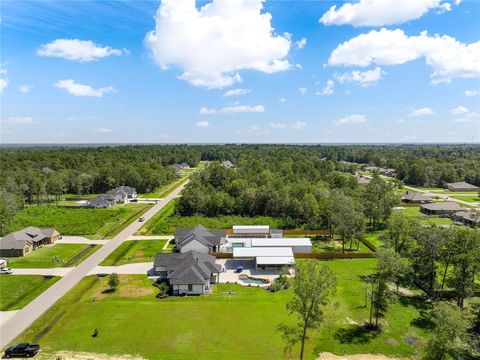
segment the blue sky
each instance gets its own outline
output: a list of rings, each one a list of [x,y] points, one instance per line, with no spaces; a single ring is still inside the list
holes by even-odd
[[[228,0],[202,1],[193,6],[194,0],[154,1],[6,1],[1,3],[1,143],[162,143],[285,142],[292,143],[377,142],[480,142],[480,1],[431,0],[292,1]],[[229,91],[237,95],[224,96]]]

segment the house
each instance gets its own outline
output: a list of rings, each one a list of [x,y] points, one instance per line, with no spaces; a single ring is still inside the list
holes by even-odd
[[[227,161],[222,161],[221,165],[226,168],[232,168],[234,167],[233,163],[229,160],[225,160]]]
[[[116,202],[122,202],[126,203],[128,199],[136,199],[137,197],[137,193],[135,188],[128,186],[119,186],[107,192],[107,194],[112,196],[115,198]]]
[[[175,231],[175,238],[176,248],[181,254],[190,251],[194,251],[206,254],[217,252],[222,244],[225,243],[226,231],[224,230],[210,230],[201,225],[198,225],[192,228],[177,228]]]
[[[480,212],[479,214],[477,209],[476,213],[474,210],[462,210],[464,211],[459,211],[453,214],[453,220],[458,223],[460,223],[467,226],[475,227],[480,221]]]
[[[365,172],[369,172],[371,173],[379,169],[377,168],[379,167],[373,166],[366,166],[365,168],[364,166],[364,170]]]
[[[157,254],[154,260],[154,268],[155,274],[166,280],[173,295],[200,295],[206,293],[211,289],[211,284],[219,282],[219,274],[221,271],[221,266],[215,263],[215,257],[195,251],[190,251],[183,253],[161,253]]]
[[[358,183],[358,184],[363,185],[368,185],[370,183],[371,179],[358,175],[357,174],[356,179]]]
[[[116,204],[115,196],[114,198],[113,196],[106,194],[100,194],[96,197],[92,199],[88,199],[86,202],[86,206],[93,208],[108,208]]]
[[[180,163],[182,164],[175,164],[174,167],[176,172],[179,172],[183,170],[191,168],[190,167],[190,165],[185,162]]]
[[[434,215],[445,216],[445,217],[453,215],[456,212],[466,210],[456,202],[448,202],[435,202],[424,204],[420,206],[420,211],[425,214],[430,215]]]
[[[27,228],[8,234],[0,240],[0,256],[5,257],[19,257],[27,254],[39,247],[46,245],[55,243],[60,238],[60,234],[54,228],[48,228],[42,229],[35,227],[27,227]]]
[[[447,183],[447,189],[451,191],[458,192],[473,192],[480,191],[480,188],[471,184],[464,182],[457,182],[453,183]]]
[[[247,261],[252,262],[255,268],[260,269],[273,269],[277,270],[287,266],[293,265],[295,262],[292,249],[291,247],[235,247],[233,250],[233,257],[234,263],[240,260],[242,264]]]
[[[389,168],[379,168],[378,170],[380,175],[388,177],[395,177],[396,175],[395,169]]]
[[[402,201],[406,203],[413,203],[422,204],[434,202],[431,196],[425,195],[419,192],[415,191],[407,191],[402,197]]]

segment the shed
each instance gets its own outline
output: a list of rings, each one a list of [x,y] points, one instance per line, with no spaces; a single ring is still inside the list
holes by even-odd
[[[308,238],[255,238],[251,240],[251,247],[287,247],[291,248],[293,253],[312,253],[312,241]]]

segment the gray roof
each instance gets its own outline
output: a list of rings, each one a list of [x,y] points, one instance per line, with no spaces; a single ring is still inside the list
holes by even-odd
[[[216,245],[217,246],[221,244],[223,239],[226,235],[226,230],[210,230],[201,225],[198,225],[192,228],[176,228],[175,233],[175,240],[178,248],[182,247],[194,240],[196,240],[210,248]]]
[[[128,195],[132,195],[137,192],[136,191],[135,188],[128,186],[119,186],[107,192],[107,194],[113,195],[122,194]]]
[[[105,194],[100,194],[96,197],[92,199],[88,199],[87,202],[88,204],[93,206],[102,205],[110,205],[114,203],[115,201],[115,199],[111,196],[113,195]]]
[[[460,211],[465,209],[457,203],[455,202],[432,202],[434,203],[425,204],[421,205],[421,208],[424,208],[428,210],[445,211]]]
[[[454,214],[456,218],[460,218],[469,221],[474,222],[478,222],[479,220],[479,215],[473,213],[475,212],[471,210],[462,210],[464,211],[459,211]]]
[[[475,186],[466,182],[455,182],[453,183],[447,183],[448,188],[449,187],[461,189],[477,189],[479,188]]]
[[[41,241],[47,237],[51,237],[59,233],[54,228],[45,228],[43,229],[31,226],[21,230],[11,233],[7,235],[0,240],[0,249],[21,249],[28,243],[32,244]]]
[[[210,279],[212,273],[219,273],[221,270],[221,266],[215,263],[215,257],[194,251],[192,251],[185,253],[160,253],[156,255],[154,262],[154,267],[166,267],[168,280],[171,285],[190,284],[203,284]]]
[[[432,197],[421,193],[416,191],[409,191],[405,193],[402,198],[403,200],[414,201],[432,201]]]

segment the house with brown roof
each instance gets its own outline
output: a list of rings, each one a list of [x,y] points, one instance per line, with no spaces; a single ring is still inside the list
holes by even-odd
[[[0,256],[7,257],[17,257],[26,255],[37,248],[42,246],[55,243],[60,238],[60,234],[54,228],[48,228],[42,229],[35,227],[27,227],[27,228],[11,233],[0,239]]]
[[[478,211],[472,210],[463,210],[465,211],[460,211],[453,214],[453,218],[456,223],[460,223],[467,226],[475,227],[480,221],[480,214]]]
[[[433,202],[433,201],[432,197],[416,191],[407,191],[402,197],[402,201],[406,203],[413,203],[422,204],[429,203]]]
[[[444,201],[446,202],[436,202],[420,205],[420,211],[425,214],[430,215],[435,215],[445,217],[452,216],[456,212],[466,210],[456,202],[450,202]]]
[[[451,191],[458,192],[471,192],[480,191],[480,188],[466,182],[456,182],[454,183],[447,183],[447,189]]]

